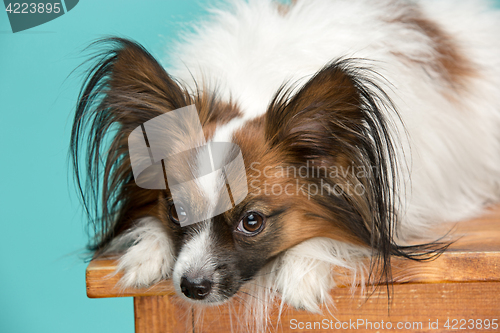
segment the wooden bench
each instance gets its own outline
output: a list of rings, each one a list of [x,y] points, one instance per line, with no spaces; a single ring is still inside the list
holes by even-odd
[[[371,332],[386,331],[389,327],[394,331],[421,332],[500,332],[500,206],[488,211],[482,218],[445,226],[449,228],[455,226],[453,235],[461,238],[436,260],[427,262],[416,262],[394,258],[392,265],[394,284],[391,292],[392,300],[388,303],[386,287],[382,287],[368,297],[359,293],[351,294],[350,288],[337,288],[330,292],[337,309],[331,313],[315,314],[288,308],[283,312],[279,321],[275,311],[271,317],[276,332],[323,332],[328,331],[355,332]],[[134,297],[135,327],[137,333],[154,332],[230,332],[232,321],[234,330],[238,331],[234,316],[230,318],[228,305],[205,309],[203,320],[198,324],[191,309],[178,300],[169,281],[164,281],[148,289],[131,289],[121,290],[115,286],[121,275],[113,275],[116,265],[115,261],[108,259],[98,259],[91,262],[86,270],[87,294],[89,298],[120,297]]]

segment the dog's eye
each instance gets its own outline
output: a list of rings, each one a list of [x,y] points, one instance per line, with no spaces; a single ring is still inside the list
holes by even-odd
[[[184,222],[187,221],[188,216],[186,211],[182,205],[180,204],[174,205],[173,201],[169,207],[169,212],[170,218],[174,223],[179,224]]]
[[[242,218],[237,227],[237,231],[241,232],[249,236],[253,236],[261,232],[264,226],[265,218],[262,214],[255,212],[249,212]]]

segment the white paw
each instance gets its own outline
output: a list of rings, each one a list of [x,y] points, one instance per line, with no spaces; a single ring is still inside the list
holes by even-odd
[[[333,276],[332,267],[337,266],[342,267],[350,271],[353,277],[363,273],[363,268],[359,264],[359,259],[370,254],[369,250],[363,248],[326,238],[315,238],[304,242],[292,248],[284,253],[279,264],[280,265],[276,275],[276,288],[280,293],[284,302],[296,308],[318,313],[321,312],[320,305],[331,303],[330,290],[336,286]]]
[[[168,278],[171,272],[174,262],[173,250],[167,232],[159,221],[154,218],[149,217],[139,220],[135,227],[114,241],[111,247],[116,249],[125,244],[131,244],[126,251],[120,258],[117,268],[117,272],[121,271],[124,274],[119,283],[123,287],[148,287],[164,279]]]
[[[282,266],[278,275],[278,289],[284,302],[296,308],[318,313],[320,312],[320,305],[330,300],[329,292],[335,285],[332,276],[331,264],[308,258],[286,258],[287,261],[291,259],[291,261]]]

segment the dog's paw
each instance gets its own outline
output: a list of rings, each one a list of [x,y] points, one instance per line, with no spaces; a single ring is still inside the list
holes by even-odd
[[[301,310],[305,310],[316,313],[320,313],[320,305],[330,300],[329,291],[335,286],[332,276],[331,264],[308,258],[300,258],[300,265],[287,264],[283,265],[280,272],[278,282],[278,288],[284,302],[291,306]],[[299,261],[293,260],[297,263]]]
[[[169,277],[174,263],[172,246],[166,231],[160,222],[153,218],[146,218],[139,220],[136,226],[117,240],[114,246],[119,243],[126,243],[131,244],[123,255],[118,260],[117,272],[123,272],[123,276],[119,282],[122,287],[133,287],[138,288],[151,286],[161,280]]]
[[[321,304],[331,304],[330,290],[336,286],[332,270],[333,266],[342,267],[351,273],[354,282],[357,275],[363,281],[363,266],[355,264],[359,259],[367,256],[370,252],[366,249],[325,238],[315,238],[304,242],[285,252],[277,263],[276,276],[276,287],[284,302],[298,309],[321,313]]]

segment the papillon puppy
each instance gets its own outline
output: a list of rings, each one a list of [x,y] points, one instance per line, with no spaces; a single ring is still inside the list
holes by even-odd
[[[237,294],[256,306],[252,316],[265,323],[268,301],[277,297],[285,304],[310,311],[320,311],[320,304],[328,303],[330,290],[336,285],[335,266],[351,273],[353,280],[371,283],[390,280],[390,259],[395,256],[417,261],[432,258],[446,249],[447,242],[438,240],[444,235],[428,232],[436,223],[466,219],[482,212],[486,206],[500,199],[500,15],[485,1],[434,0],[424,1],[382,0],[299,0],[288,5],[269,0],[232,0],[212,10],[209,20],[195,24],[169,52],[165,67],[138,43],[117,37],[97,42],[104,50],[97,55],[80,95],[73,127],[71,146],[78,183],[95,231],[89,246],[95,256],[117,253],[122,287],[148,287],[169,278],[180,298],[192,304],[211,305],[228,302]],[[220,174],[205,181],[194,180],[179,202],[174,203],[171,178],[167,177],[165,188],[154,189],[138,186],[132,168],[129,140],[133,131],[159,116],[189,106],[196,108],[205,143],[230,142],[241,151],[246,175],[235,184],[247,188],[246,196],[223,212],[214,211],[228,185]],[[192,149],[182,162],[169,159],[156,162],[165,170],[198,176],[203,149]],[[179,150],[188,150],[189,136],[176,142]],[[207,217],[192,224],[194,211]],[[159,145],[172,146],[166,139]]]

